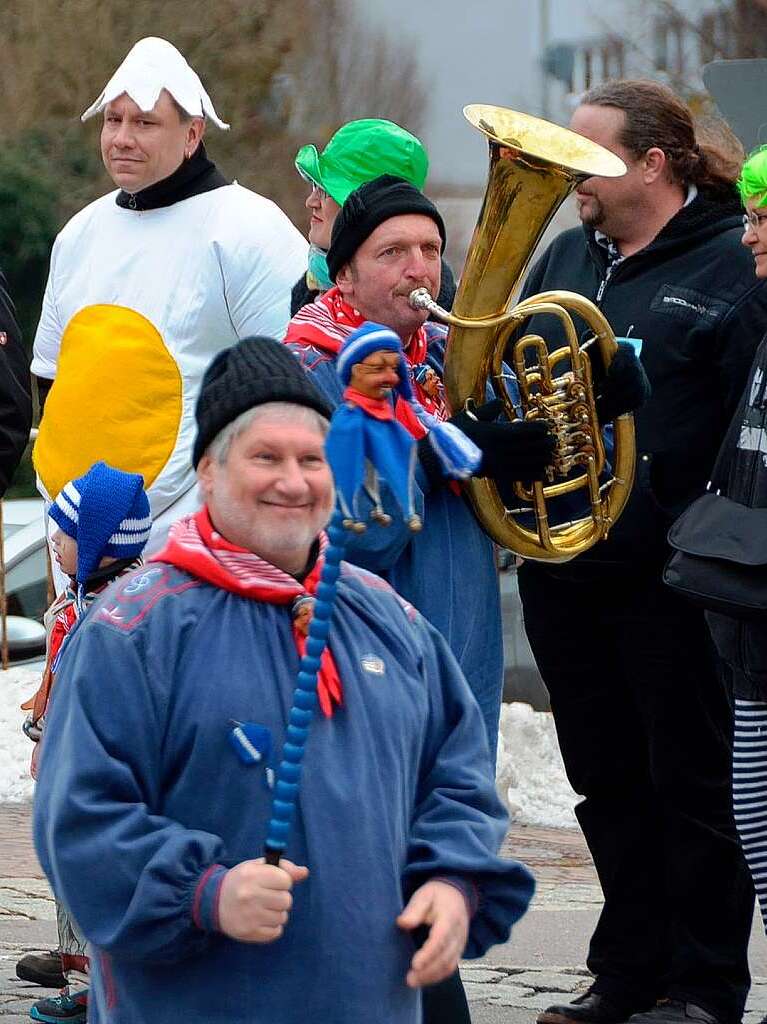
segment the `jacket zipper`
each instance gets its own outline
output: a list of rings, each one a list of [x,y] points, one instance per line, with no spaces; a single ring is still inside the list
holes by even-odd
[[[605,294],[609,286],[615,282],[617,276],[621,274],[626,263],[634,257],[629,255],[617,263],[611,273],[607,276],[601,276],[600,283],[593,303],[601,310]],[[597,265],[597,270],[601,272],[601,268]],[[605,273],[607,273],[607,265],[605,265]]]

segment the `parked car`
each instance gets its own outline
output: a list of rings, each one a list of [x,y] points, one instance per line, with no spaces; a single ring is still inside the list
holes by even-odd
[[[5,584],[7,600],[9,658],[14,663],[37,659],[45,654],[45,631],[42,624],[43,616],[48,604],[48,583],[44,504],[41,499],[19,499],[3,501],[3,537],[6,573]]]

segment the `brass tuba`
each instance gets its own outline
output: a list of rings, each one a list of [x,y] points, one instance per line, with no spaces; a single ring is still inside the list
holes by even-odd
[[[615,419],[611,478],[600,480],[605,464],[605,449],[595,410],[590,362],[579,341],[571,310],[586,323],[592,337],[585,344],[598,344],[606,368],[618,347],[609,324],[597,306],[581,296],[567,291],[540,293],[507,310],[536,246],[557,209],[574,188],[589,176],[619,176],[627,170],[620,158],[583,137],[549,122],[501,107],[477,104],[464,107],[465,118],[488,137],[491,158],[488,184],[451,314],[440,308],[425,289],[416,289],[410,296],[411,304],[450,324],[445,361],[445,384],[449,406],[453,411],[484,403],[488,378],[512,420],[518,416],[505,385],[504,354],[509,334],[530,317],[545,312],[561,319],[569,344],[551,353],[542,337],[528,335],[515,342],[513,360],[524,419],[545,418],[557,439],[554,462],[546,482],[513,485],[520,507],[507,509],[493,480],[475,478],[467,482],[470,499],[485,530],[499,544],[532,561],[568,561],[604,537],[625,506],[633,480],[635,454],[633,418],[626,414]],[[552,525],[546,504],[551,498],[586,489],[590,511],[584,518]]]

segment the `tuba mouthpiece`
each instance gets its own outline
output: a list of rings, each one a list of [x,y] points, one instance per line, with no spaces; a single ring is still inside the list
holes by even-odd
[[[427,288],[420,287],[413,290],[409,296],[409,303],[413,309],[422,309],[431,310],[435,303]]]

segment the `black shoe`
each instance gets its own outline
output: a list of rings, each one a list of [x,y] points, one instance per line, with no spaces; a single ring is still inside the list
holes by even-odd
[[[537,1024],[624,1024],[630,1016],[633,1022],[638,1017],[637,1004],[619,1003],[604,995],[589,990],[569,1003],[550,1006],[537,1016]]]
[[[22,957],[16,964],[16,974],[19,979],[48,988],[62,989],[67,983],[62,973],[60,951],[54,950],[45,953],[37,954],[31,953]]]
[[[691,1024],[721,1024],[718,1018],[702,1008],[693,1003],[672,999],[662,999],[649,1011],[635,1014],[629,1018],[631,1024]]]

